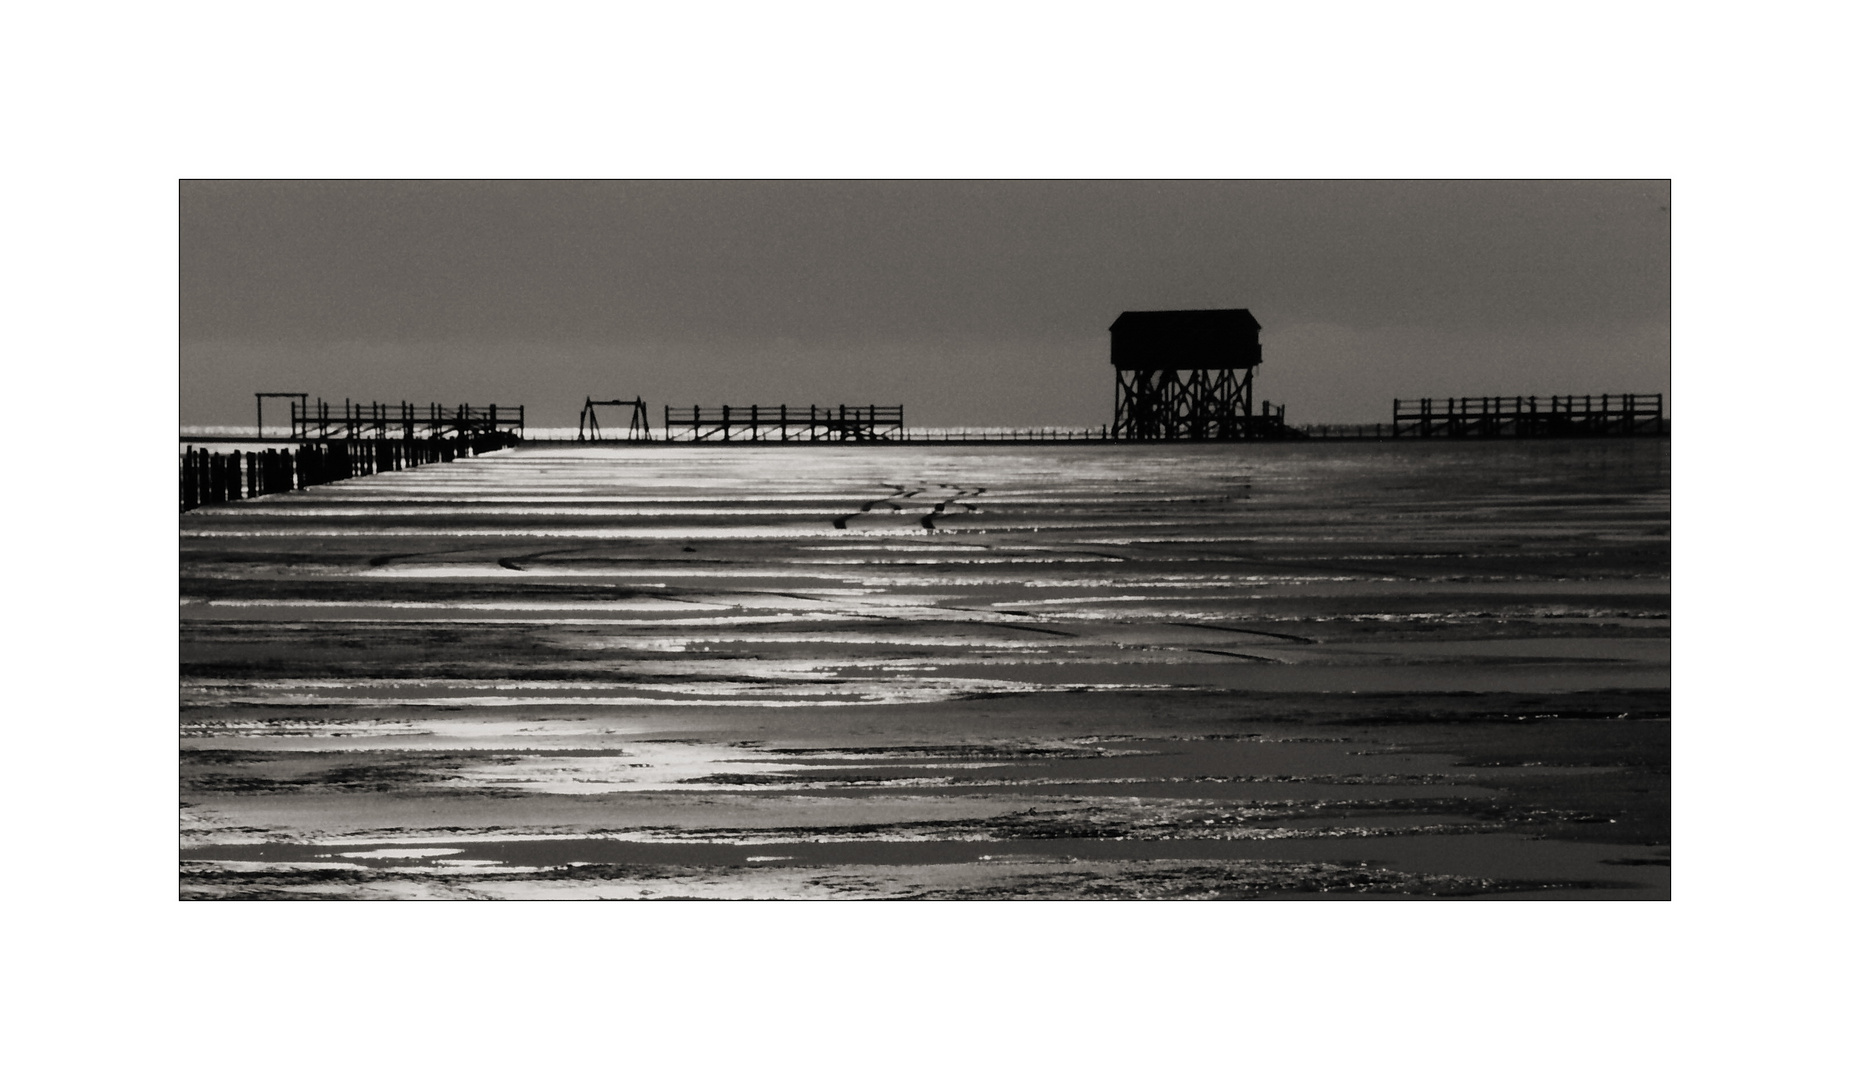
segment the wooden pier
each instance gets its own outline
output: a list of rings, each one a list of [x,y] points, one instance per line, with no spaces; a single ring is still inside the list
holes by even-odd
[[[1414,400],[1394,399],[1391,437],[1549,437],[1599,437],[1661,435],[1666,433],[1661,393],[1565,396],[1426,398]]]
[[[307,442],[290,449],[270,449],[246,452],[236,450],[223,454],[190,445],[183,450],[180,463],[180,511],[184,512],[201,506],[305,489],[311,486],[480,454],[514,444],[518,440],[504,431],[449,438],[399,439],[351,439]]]
[[[716,442],[892,442],[905,441],[903,406],[841,405],[836,407],[724,406],[663,406],[663,438],[669,441]]]
[[[347,399],[336,412],[333,403],[317,399],[311,407],[303,394],[262,393],[257,395],[260,434],[262,429],[262,402],[266,397],[290,399],[290,439],[300,441],[397,439],[402,440],[439,439],[473,439],[488,435],[509,436],[518,441],[524,434],[524,405],[460,405],[452,408],[436,404],[418,405],[402,401],[396,404],[372,402],[364,404]]]

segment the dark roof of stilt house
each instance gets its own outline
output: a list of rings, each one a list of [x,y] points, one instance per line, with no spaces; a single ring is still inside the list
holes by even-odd
[[[1259,324],[1248,308],[1168,311],[1124,311],[1111,325],[1111,357],[1114,367],[1144,370],[1245,368],[1260,364]]]

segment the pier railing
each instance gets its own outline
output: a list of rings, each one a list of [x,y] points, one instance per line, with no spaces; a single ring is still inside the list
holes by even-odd
[[[833,408],[812,406],[664,406],[663,439],[670,441],[723,442],[904,441],[904,406],[842,405]]]
[[[1430,398],[1394,401],[1392,437],[1554,437],[1654,435],[1665,433],[1661,393],[1561,396]]]
[[[311,486],[478,454],[513,444],[517,440],[503,432],[448,439],[356,439],[305,443],[292,449],[267,449],[259,451],[220,453],[189,446],[182,453],[180,463],[180,510],[184,512],[202,506],[304,489]]]
[[[305,441],[398,439],[403,440],[471,438],[487,435],[506,435],[519,439],[524,433],[524,405],[446,406],[435,404],[389,403],[344,401],[337,410],[332,403],[318,399],[313,403],[290,401],[291,438]]]

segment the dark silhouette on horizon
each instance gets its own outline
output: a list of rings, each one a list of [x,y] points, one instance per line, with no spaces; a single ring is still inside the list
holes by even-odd
[[[839,405],[833,409],[813,405],[791,409],[788,405],[766,406],[705,406],[684,407],[664,406],[663,439],[669,441],[827,442],[832,441],[874,442],[905,441],[904,405]],[[686,435],[685,440],[676,440],[677,429]]]
[[[640,398],[626,399],[594,400],[588,396],[580,413],[578,441],[602,442],[602,434],[597,420],[596,407],[600,405],[612,407],[631,406],[632,410],[627,436],[628,441],[645,441],[651,438],[646,402]]]
[[[1125,311],[1111,324],[1111,364],[1117,370],[1113,438],[1144,440],[1281,438],[1293,435],[1283,424],[1283,406],[1274,413],[1268,401],[1257,419],[1253,414],[1253,369],[1262,362],[1258,322],[1248,309]]]
[[[1489,397],[1445,398],[1442,412],[1436,398],[1393,401],[1392,437],[1539,437],[1544,438],[1667,435],[1662,406],[1662,394],[1626,394]]]

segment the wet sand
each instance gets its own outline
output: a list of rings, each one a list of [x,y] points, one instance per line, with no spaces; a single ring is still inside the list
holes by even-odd
[[[188,897],[1480,897],[1667,898],[1669,894],[1669,441],[1364,444],[1206,447],[528,447],[181,515],[181,892]]]

